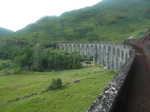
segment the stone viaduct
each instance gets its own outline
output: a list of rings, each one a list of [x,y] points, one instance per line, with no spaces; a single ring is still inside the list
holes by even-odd
[[[129,59],[133,49],[131,47],[124,44],[105,43],[59,43],[58,46],[58,48],[65,51],[70,53],[75,52],[81,53],[80,54],[80,55],[89,57],[93,58],[94,62],[98,65],[100,65],[106,67],[108,69],[114,70],[115,71],[119,71],[120,69],[127,61]]]
[[[94,101],[86,112],[150,112],[150,33],[147,33],[144,37],[139,39],[131,40],[126,41],[127,44],[102,43],[61,43],[57,44],[57,47],[70,53],[75,52],[79,52],[81,56],[82,55],[90,57],[92,57],[94,61],[97,65],[100,65],[112,70],[116,71],[117,74],[110,83],[105,89],[102,94],[98,95],[95,101]]]

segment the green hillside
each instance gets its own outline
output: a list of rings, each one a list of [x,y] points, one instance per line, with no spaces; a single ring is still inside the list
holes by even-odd
[[[90,68],[85,68],[73,70],[56,71],[48,72],[32,72],[19,74],[5,75],[0,75],[0,108],[0,112],[84,112],[94,100],[99,93],[102,92],[110,80],[112,80],[114,73],[110,71],[104,69],[100,67],[88,67]],[[64,84],[66,85],[65,87],[57,90],[45,92],[45,93],[33,96],[29,98],[15,102],[10,103],[3,105],[1,103],[10,100],[37,92],[38,92],[47,88],[53,78],[58,78],[58,77],[62,79]],[[77,83],[74,82],[78,80],[79,82]]]
[[[3,28],[0,27],[0,37],[6,36],[13,33],[13,31]]]
[[[67,12],[58,17],[53,16],[49,16],[41,18],[41,19],[34,23],[29,25],[16,33],[12,36],[17,37],[27,38],[32,40],[36,40],[57,41],[118,41],[123,40],[132,35],[133,36],[140,35],[142,34],[150,28],[150,0],[103,0],[103,1],[99,3],[94,6],[72,11],[71,12]]]

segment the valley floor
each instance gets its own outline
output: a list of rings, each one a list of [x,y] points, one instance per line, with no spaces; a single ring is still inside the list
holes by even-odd
[[[94,100],[98,94],[100,94],[114,75],[114,72],[105,70],[103,68],[97,67],[87,67],[89,68],[85,68],[74,70],[55,71],[49,72],[28,72],[20,74],[15,75],[1,75],[0,78],[0,112],[84,112]],[[1,103],[6,102],[9,100],[15,99],[15,98],[23,96],[46,89],[50,84],[52,78],[61,78],[64,84],[68,83],[68,84],[65,88],[57,90],[45,92],[45,93],[37,95],[18,101],[15,102],[2,105]]]

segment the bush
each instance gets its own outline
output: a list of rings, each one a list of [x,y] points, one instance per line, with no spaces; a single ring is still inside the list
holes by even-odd
[[[13,59],[16,64],[25,69],[29,70],[32,65],[33,61],[33,52],[32,48],[29,48],[27,47],[23,49],[22,50],[21,52],[23,53],[19,53],[13,58],[15,59]]]
[[[21,72],[21,70],[20,66],[19,66],[11,61],[12,60],[0,60],[0,74],[8,75],[9,74],[15,74]]]
[[[62,88],[62,81],[59,77],[58,79],[52,79],[52,81],[48,89],[49,90],[53,90]]]
[[[0,70],[6,69],[7,68],[11,68],[9,69],[16,67],[17,65],[10,60],[0,60]]]

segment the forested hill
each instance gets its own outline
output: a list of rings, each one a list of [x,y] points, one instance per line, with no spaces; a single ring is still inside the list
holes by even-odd
[[[3,28],[0,27],[0,37],[2,37],[13,33],[13,31]]]
[[[45,17],[42,18],[35,23],[31,24],[19,31],[12,36],[17,37],[27,38],[32,40],[53,41],[118,41],[123,40],[130,36],[141,35],[150,28],[150,0],[103,0],[103,1],[99,3],[94,6],[85,8],[78,10],[67,12],[58,17],[51,16]]]

